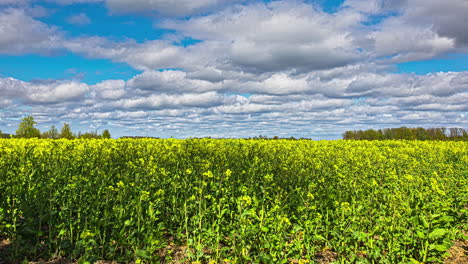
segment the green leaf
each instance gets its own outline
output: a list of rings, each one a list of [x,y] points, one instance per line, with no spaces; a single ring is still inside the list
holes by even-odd
[[[418,230],[416,234],[418,238],[424,239],[426,237],[424,233],[425,232],[419,231]]]
[[[147,252],[146,250],[137,250],[136,253],[137,256],[142,258],[149,259],[150,257]]]
[[[438,228],[440,229],[436,229],[429,234],[428,237],[431,239],[435,239],[443,237],[447,232],[447,230],[446,229],[442,229]]]
[[[411,263],[414,264],[420,264],[422,263],[412,258],[410,258]]]
[[[426,219],[422,217],[421,220],[423,224],[424,227],[427,228],[429,227],[429,224]]]
[[[450,245],[446,244],[431,244],[430,247],[431,250],[435,249],[436,250],[440,252],[443,252],[449,249],[450,247]]]
[[[452,216],[444,216],[439,219],[442,223],[443,222],[450,223],[455,221],[455,218]]]

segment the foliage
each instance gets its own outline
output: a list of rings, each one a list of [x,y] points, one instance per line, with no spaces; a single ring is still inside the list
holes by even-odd
[[[363,131],[362,130],[354,131],[346,131],[343,135],[343,139],[366,140],[390,140],[394,139],[401,140],[443,140],[464,141],[468,141],[468,133],[465,129],[461,128],[431,128],[427,129],[423,128],[413,128],[401,127],[399,128],[392,128],[380,130],[375,130],[371,129]]]
[[[107,130],[104,130],[102,134],[102,138],[106,139],[110,139],[111,138],[111,134],[110,134],[109,130],[105,129]]]
[[[68,123],[64,123],[63,128],[62,126],[61,131],[59,135],[60,138],[69,139],[73,139],[76,137],[73,134],[71,129]]]
[[[92,132],[86,132],[82,134],[81,133],[81,132],[78,133],[77,138],[84,139],[98,139],[102,137],[96,132],[98,131],[94,131]]]
[[[101,139],[99,138],[110,139],[111,135],[108,129],[103,131],[102,135],[98,135],[97,131],[83,133],[79,132],[76,136],[72,131],[69,124],[65,123],[61,129],[60,134],[53,124],[49,130],[42,133],[35,127],[37,123],[32,116],[28,116],[23,118],[16,132],[16,137],[21,138],[33,138],[56,139],[60,138],[71,139],[79,138],[84,139]],[[3,134],[0,129],[0,138],[7,138],[14,137],[7,134]]]
[[[71,260],[94,262],[99,259],[141,263],[169,263],[177,258],[179,262],[221,263],[313,263],[325,252],[333,252],[338,263],[399,263],[442,262],[446,250],[459,234],[459,228],[467,228],[468,211],[464,208],[468,202],[468,142],[400,141],[337,141],[209,139],[178,140],[174,139],[65,140],[13,139],[0,141],[0,235],[12,241],[7,257],[11,259],[49,259],[55,256],[63,256]]]
[[[50,129],[47,131],[43,133],[42,132],[41,138],[59,139],[59,135],[58,131],[54,125],[52,125]]]
[[[32,116],[28,116],[23,118],[19,125],[17,130],[16,131],[16,136],[20,138],[39,138],[41,135],[40,131],[35,126],[37,123]]]

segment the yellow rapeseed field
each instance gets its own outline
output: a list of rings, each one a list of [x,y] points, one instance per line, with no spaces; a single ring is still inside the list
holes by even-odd
[[[446,257],[446,251],[467,227],[468,181],[468,142],[402,141],[311,141],[224,139],[163,139],[79,140],[0,139],[0,241],[7,239],[12,243],[0,251],[0,256],[8,260],[33,260],[57,257],[91,263],[98,260],[144,263],[314,263],[318,261],[333,261],[340,263],[438,263]]]

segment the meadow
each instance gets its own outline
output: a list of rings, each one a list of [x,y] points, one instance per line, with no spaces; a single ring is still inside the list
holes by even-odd
[[[0,256],[9,261],[62,258],[83,263],[101,260],[142,263],[358,263],[442,263],[447,256],[446,252],[468,227],[468,142],[416,141],[344,141],[213,139],[100,139],[92,140],[0,139],[0,241],[8,239],[9,245],[1,249]]]

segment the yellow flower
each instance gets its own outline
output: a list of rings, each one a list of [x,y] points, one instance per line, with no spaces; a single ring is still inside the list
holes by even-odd
[[[142,191],[140,197],[140,201],[147,201],[149,200],[150,192],[144,191]]]
[[[244,206],[248,206],[252,204],[252,198],[249,196],[243,196],[238,200],[240,200],[242,205]]]
[[[125,183],[124,185],[123,181],[119,181],[117,184],[117,188],[121,188],[125,187]]]

